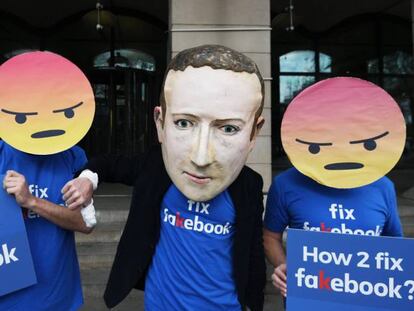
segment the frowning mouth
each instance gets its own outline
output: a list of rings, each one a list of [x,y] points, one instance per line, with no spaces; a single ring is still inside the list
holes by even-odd
[[[201,184],[199,185],[205,184],[211,181],[211,178],[207,176],[203,176],[197,175],[187,172],[183,172],[183,173],[188,179],[197,184]]]
[[[65,131],[63,130],[45,130],[47,131],[42,131],[34,133],[30,136],[33,138],[44,138],[58,136],[65,134]]]
[[[324,168],[328,170],[347,170],[360,169],[364,167],[365,166],[361,163],[353,162],[340,162],[338,163],[333,163],[325,165]]]

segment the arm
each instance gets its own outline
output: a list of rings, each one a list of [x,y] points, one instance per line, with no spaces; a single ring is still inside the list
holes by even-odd
[[[286,283],[287,280],[286,275],[286,257],[285,252],[283,246],[283,234],[270,231],[271,230],[263,229],[264,246],[266,255],[267,258],[274,267],[276,267],[272,275],[272,282],[274,286],[280,290],[282,294],[286,297],[287,284]]]
[[[127,185],[133,185],[143,165],[147,159],[156,156],[156,152],[141,155],[131,158],[121,156],[105,155],[91,159],[84,168],[84,169],[91,171],[91,174],[96,173],[98,176],[99,182],[115,182],[123,183]],[[62,188],[63,198],[69,209],[78,209],[88,204],[91,200],[93,192],[96,188],[92,183],[90,176],[81,176],[84,174],[85,170],[84,170],[79,177],[70,181]]]
[[[24,176],[14,171],[8,171],[3,181],[3,186],[8,193],[14,195],[17,203],[22,207],[35,212],[46,219],[63,228],[68,230],[77,231],[85,233],[90,233],[93,229],[87,227],[83,220],[80,210],[74,211],[46,200],[35,197],[30,192]]]
[[[266,256],[272,265],[276,267],[286,262],[286,258],[285,253],[283,246],[282,233],[273,232],[267,229],[263,229],[264,247]]]
[[[383,236],[390,236],[403,237],[403,232],[401,222],[398,211],[397,197],[393,183],[389,179],[388,181],[386,190],[386,199],[388,211],[386,221],[384,225],[383,230],[381,234]]]
[[[276,177],[273,181],[268,193],[268,196],[266,204],[266,211],[264,221],[264,228],[263,233],[265,252],[268,259],[275,268],[272,277],[272,282],[275,287],[279,289],[284,296],[286,296],[286,259],[285,252],[283,248],[283,242],[282,237],[285,229],[289,223],[289,217],[287,205],[284,199],[284,191],[282,187],[283,183]]]

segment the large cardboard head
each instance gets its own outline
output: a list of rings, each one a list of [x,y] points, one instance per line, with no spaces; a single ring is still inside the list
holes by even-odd
[[[161,144],[164,163],[167,171],[173,182],[187,198],[197,201],[206,201],[216,196],[228,187],[237,177],[254,145],[256,136],[263,122],[261,114],[264,97],[263,81],[255,63],[241,53],[222,46],[210,46],[198,47],[180,52],[171,62],[166,73],[160,107],[156,107],[154,115],[157,127],[158,137]]]
[[[93,120],[95,109],[94,95],[89,81],[78,67],[63,57],[49,52],[30,52],[13,57],[0,66],[0,137],[14,148],[27,153],[43,155],[56,153],[68,149],[80,141],[90,128]]]
[[[393,168],[401,156],[405,142],[406,132],[404,118],[397,104],[389,94],[374,84],[357,78],[339,77],[321,81],[309,87],[300,93],[289,105],[282,120],[281,133],[283,146],[293,165],[304,174],[321,184],[336,188],[352,188],[366,185],[375,181],[383,176]]]

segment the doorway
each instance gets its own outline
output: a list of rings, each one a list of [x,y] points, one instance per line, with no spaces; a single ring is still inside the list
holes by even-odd
[[[88,75],[95,93],[96,107],[94,122],[88,134],[81,143],[89,156],[94,156],[100,154],[120,154],[130,156],[144,152],[148,149],[150,145],[156,142],[155,129],[152,118],[154,105],[157,103],[157,93],[156,78],[153,72],[132,68],[109,67],[93,69]]]

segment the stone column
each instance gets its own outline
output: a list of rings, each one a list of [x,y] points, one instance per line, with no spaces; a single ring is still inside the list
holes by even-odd
[[[172,56],[184,49],[204,44],[221,44],[235,49],[245,54],[256,62],[265,80],[265,89],[266,95],[263,115],[266,120],[264,127],[256,141],[256,145],[248,160],[248,165],[261,174],[264,180],[264,190],[267,191],[271,181],[271,103],[270,99],[271,89],[271,51],[270,36],[271,32],[270,23],[270,0],[170,0],[169,42]]]

